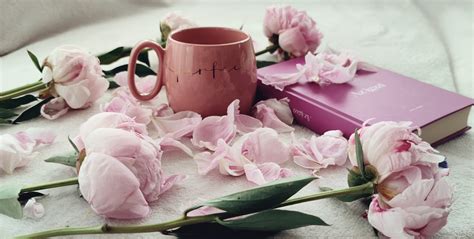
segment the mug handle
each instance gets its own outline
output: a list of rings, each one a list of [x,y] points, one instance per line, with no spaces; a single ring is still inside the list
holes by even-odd
[[[139,100],[144,101],[153,99],[159,92],[163,84],[163,76],[164,54],[165,54],[164,50],[158,43],[151,41],[146,40],[139,43],[132,49],[131,54],[129,59],[128,72],[128,85],[131,92],[133,96]],[[142,49],[149,48],[154,50],[158,57],[159,61],[159,68],[157,74],[157,80],[152,91],[146,94],[142,94],[139,92],[135,83],[135,74],[137,59]]]

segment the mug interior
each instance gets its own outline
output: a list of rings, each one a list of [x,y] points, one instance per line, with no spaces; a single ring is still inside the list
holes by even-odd
[[[229,28],[213,27],[200,27],[196,28],[191,28],[178,31],[171,34],[169,38],[177,42],[196,45],[219,45],[234,44],[244,42],[248,40],[249,36],[245,33],[241,31]]]

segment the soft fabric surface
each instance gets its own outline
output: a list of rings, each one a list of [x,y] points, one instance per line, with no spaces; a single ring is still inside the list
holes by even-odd
[[[323,41],[338,49],[350,49],[369,62],[401,73],[449,90],[473,97],[472,82],[472,3],[468,1],[458,1],[454,3],[447,1],[329,1],[301,1],[292,4],[297,8],[306,10],[318,23],[325,36]],[[219,25],[237,28],[244,23],[244,30],[250,33],[258,43],[257,49],[264,48],[266,44],[261,25],[265,7],[271,3],[233,1],[225,4],[217,2],[192,3],[184,2],[164,7],[151,6],[139,14],[122,17],[79,27],[39,40],[0,58],[1,75],[1,91],[39,79],[40,75],[29,60],[25,49],[33,51],[39,58],[43,58],[55,47],[61,44],[78,44],[95,53],[100,53],[121,45],[130,46],[143,39],[156,39],[159,35],[158,20],[168,12],[177,10],[193,19],[200,25]],[[46,191],[49,196],[39,200],[45,207],[46,215],[39,220],[27,219],[18,220],[0,215],[0,237],[5,238],[37,231],[68,226],[95,226],[106,222],[116,225],[125,225],[162,222],[179,217],[182,210],[201,199],[209,199],[255,186],[243,178],[227,177],[214,172],[204,176],[198,175],[195,163],[186,155],[180,153],[164,154],[163,165],[168,174],[185,173],[190,177],[183,183],[173,188],[152,206],[152,215],[142,220],[127,221],[119,220],[106,220],[96,215],[82,198],[78,197],[77,187],[72,186]],[[67,135],[77,135],[79,124],[100,110],[100,104],[110,99],[110,92],[92,107],[86,110],[73,111],[55,121],[39,119],[15,126],[0,128],[0,134],[19,131],[31,127],[44,127],[54,129],[58,134],[57,142],[51,146],[43,148],[39,157],[26,167],[15,171],[14,175],[0,175],[0,183],[19,183],[30,184],[62,179],[75,176],[73,168],[43,162],[47,157],[73,152],[67,141]],[[436,148],[447,156],[451,170],[449,180],[455,187],[455,202],[447,225],[437,234],[437,238],[455,237],[474,238],[474,218],[470,212],[474,211],[473,157],[474,131]],[[319,227],[315,226],[292,230],[278,234],[276,238],[355,237],[361,238],[374,237],[372,229],[362,215],[366,207],[358,202],[346,204],[335,200],[323,200],[294,206],[290,208],[321,216],[331,227]],[[297,195],[304,195],[319,191],[317,186],[345,187],[346,169],[339,167],[321,171],[323,178],[305,188]],[[167,238],[158,233],[128,235],[113,235],[114,238]],[[293,169],[297,175],[306,175],[310,172],[300,168],[290,161],[285,166]],[[314,133],[296,125],[296,137],[309,137]],[[143,6],[126,5],[130,12]],[[164,90],[159,96],[162,102],[167,101]],[[287,143],[290,139],[290,134],[280,134]],[[474,120],[471,112],[471,126]]]

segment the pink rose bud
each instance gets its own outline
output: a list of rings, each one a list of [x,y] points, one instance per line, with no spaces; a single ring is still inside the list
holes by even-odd
[[[103,75],[98,58],[90,54],[77,46],[66,45],[55,48],[45,60],[43,71],[43,81],[48,82],[52,82],[52,89],[50,93],[54,96],[63,98],[69,108],[75,109],[86,108],[102,96],[108,88],[109,84]],[[51,108],[56,110],[58,117],[66,112],[59,110],[58,106],[51,106],[42,107],[43,115],[50,115],[49,119],[53,119],[58,118],[51,114]],[[52,104],[57,102],[51,101]]]
[[[319,31],[314,20],[304,11],[299,11],[290,6],[285,6],[283,7],[270,7],[266,9],[264,20],[264,32],[273,44],[280,46],[283,51],[288,53],[290,56],[302,56],[309,52],[315,52],[320,43],[323,36]]]

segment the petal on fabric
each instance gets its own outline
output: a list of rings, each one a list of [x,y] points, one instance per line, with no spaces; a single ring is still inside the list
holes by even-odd
[[[289,169],[282,169],[278,164],[270,162],[271,163],[265,163],[257,165],[255,164],[245,164],[244,169],[247,180],[256,184],[259,185],[274,181],[281,178],[290,177],[292,174]]]
[[[266,74],[262,79],[262,83],[266,85],[270,85],[281,91],[287,86],[292,85],[299,82],[299,81],[304,74],[304,71],[298,71],[294,73],[270,74]]]
[[[165,103],[163,103],[157,106],[153,109],[153,115],[158,117],[169,116],[174,114],[174,112],[172,108],[167,104]]]
[[[240,114],[235,117],[235,122],[237,130],[240,133],[247,133],[255,131],[257,129],[262,127],[263,125],[261,121],[253,117],[246,115]]]
[[[235,121],[234,116],[225,115],[227,116],[211,116],[207,117],[200,122],[194,129],[193,134],[192,143],[197,146],[202,148],[206,148],[210,150],[215,150],[217,146],[217,141],[220,139],[224,140],[227,143],[231,141],[235,137],[236,133],[236,127],[234,124]]]
[[[177,150],[180,150],[186,154],[191,157],[193,157],[193,153],[191,149],[181,142],[173,138],[169,137],[164,137],[160,139],[159,144],[162,150],[165,152]]]
[[[150,75],[142,78],[135,75],[135,80],[137,88],[140,92],[150,92],[153,88],[156,81],[156,76]],[[125,71],[124,72],[120,72],[115,75],[114,80],[116,83],[122,87],[128,87],[128,73],[129,72]]]
[[[261,121],[262,121],[264,127],[271,128],[281,133],[294,131],[294,128],[286,124],[280,120],[273,109],[269,107],[264,104],[259,104],[261,105],[256,105],[254,111],[254,116]]]
[[[28,200],[23,209],[23,213],[25,217],[29,218],[36,219],[43,217],[45,213],[45,210],[43,205],[35,200],[35,198],[32,198]]]
[[[14,135],[18,138],[23,134],[31,140],[34,141],[35,145],[36,146],[40,144],[44,144],[48,145],[53,143],[57,136],[55,132],[53,130],[44,128],[39,128],[35,127],[33,128],[28,128],[27,130],[20,132],[19,132]]]
[[[242,155],[252,162],[259,164],[263,163],[272,162],[279,164],[283,163],[287,161],[291,158],[290,151],[289,147],[283,142],[280,139],[277,132],[275,130],[268,128],[261,128],[244,136],[248,138],[246,138],[242,145],[241,149]]]
[[[85,86],[84,87],[84,82],[80,82],[73,85],[66,85],[54,84],[54,87],[59,96],[61,96],[66,102],[69,107],[73,109],[79,109],[84,107],[87,105],[89,97],[91,94],[90,90]]]
[[[53,99],[47,103],[41,106],[40,112],[43,117],[47,119],[52,120],[56,119],[67,113],[69,109],[69,107],[66,102],[62,97],[58,97]]]
[[[220,157],[215,156],[209,152],[205,152],[199,153],[194,156],[194,161],[196,162],[198,169],[198,173],[201,175],[205,175],[214,169],[219,165],[219,161],[222,156],[219,155]]]
[[[255,106],[263,104],[272,109],[277,117],[283,122],[288,125],[292,125],[294,118],[292,112],[289,106],[289,104],[290,100],[286,97],[278,100],[275,98],[273,98],[257,102]]]
[[[149,213],[150,209],[147,202],[144,197],[139,188],[140,184],[135,175],[123,164],[111,156],[101,153],[89,153],[81,166],[78,177],[80,191],[83,196],[90,204],[93,210],[98,214],[106,217],[124,219],[141,218],[145,216]]]
[[[368,220],[370,224],[380,232],[387,236],[391,238],[413,238],[405,232],[405,217],[403,210],[399,208],[385,209],[381,208],[379,204],[378,198],[377,196],[373,198],[370,204],[368,212]]]
[[[187,178],[187,176],[183,175],[172,175],[168,177],[165,177],[163,181],[161,186],[160,193],[161,194],[167,191],[173,186],[176,184],[181,182]]]
[[[168,116],[156,117],[151,120],[153,124],[157,130],[159,135],[163,137],[163,136],[170,137],[177,139],[182,137],[186,137],[192,135],[194,130],[199,126],[203,118],[199,114],[191,111],[182,111]]]

